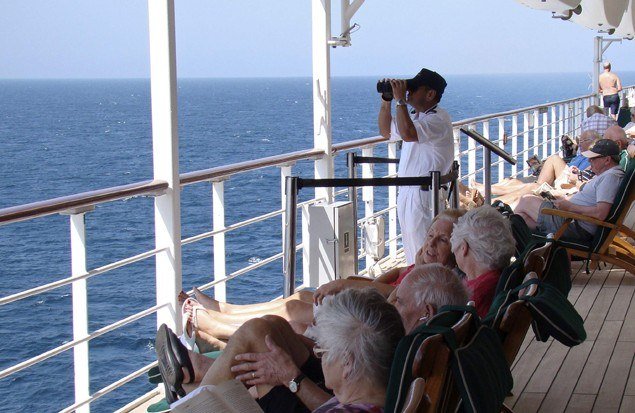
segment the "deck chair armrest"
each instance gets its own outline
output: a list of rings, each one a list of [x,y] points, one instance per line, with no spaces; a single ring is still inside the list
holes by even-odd
[[[574,219],[578,221],[584,221],[592,224],[609,228],[614,229],[620,229],[614,224],[599,220],[595,218],[580,214],[556,209],[548,208],[543,208],[540,212],[547,215],[558,216],[564,218]]]

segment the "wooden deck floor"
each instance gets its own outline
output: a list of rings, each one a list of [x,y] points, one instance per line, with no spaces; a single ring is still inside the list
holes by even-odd
[[[582,266],[574,264],[573,287],[568,297],[585,321],[585,327],[588,336],[585,342],[573,348],[569,348],[551,339],[545,343],[535,341],[533,330],[529,330],[513,368],[514,386],[513,394],[505,403],[517,413],[532,412],[635,412],[635,368],[634,364],[635,348],[635,276],[620,269],[607,267],[587,275]]]

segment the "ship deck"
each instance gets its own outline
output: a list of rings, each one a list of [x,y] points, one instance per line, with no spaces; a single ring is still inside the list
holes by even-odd
[[[535,340],[533,330],[529,330],[512,369],[514,384],[512,395],[505,402],[515,413],[552,412],[631,412],[635,410],[635,276],[622,269],[603,266],[586,275],[584,265],[580,262],[573,262],[572,285],[569,298],[585,321],[585,326],[588,336],[585,342],[573,348],[569,348],[552,339],[544,343]],[[145,412],[148,405],[159,400],[163,396],[159,395],[133,410],[135,412]],[[385,266],[395,265],[395,261]],[[397,262],[404,257],[399,256]]]
[[[573,263],[573,285],[568,297],[585,321],[587,340],[576,347],[569,348],[551,339],[544,343],[536,341],[532,329],[528,332],[512,370],[514,381],[513,394],[505,403],[516,412],[635,412],[635,371],[634,367],[635,349],[635,277],[623,269],[604,267],[586,274],[582,263]]]

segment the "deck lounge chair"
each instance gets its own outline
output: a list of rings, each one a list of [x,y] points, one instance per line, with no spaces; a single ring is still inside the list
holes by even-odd
[[[564,246],[571,255],[583,259],[597,261],[602,261],[613,264],[635,274],[635,247],[627,241],[625,237],[635,238],[635,178],[634,173],[635,163],[631,162],[628,166],[625,176],[621,183],[610,211],[606,219],[602,221],[583,215],[555,209],[543,209],[541,213],[563,217],[566,221],[553,237],[560,245]],[[598,229],[590,242],[586,243],[561,239],[562,235],[572,220],[584,221],[597,225]]]
[[[469,311],[461,311],[461,307],[451,307],[447,312],[442,308],[439,313],[425,325],[420,327],[404,338],[397,348],[389,381],[385,411],[390,413],[399,412],[430,412],[449,411],[453,410],[449,404],[453,402],[455,408],[459,393],[455,393],[450,370],[450,362],[451,353],[441,332],[451,326],[458,340],[462,343],[467,340],[475,326],[474,313]]]

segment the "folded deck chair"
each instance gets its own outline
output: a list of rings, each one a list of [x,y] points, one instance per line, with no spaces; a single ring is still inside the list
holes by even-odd
[[[559,216],[565,218],[565,222],[555,235],[554,239],[558,240],[558,244],[564,246],[571,255],[588,260],[602,261],[613,264],[635,274],[635,247],[622,237],[629,237],[635,240],[635,162],[630,162],[616,195],[614,202],[606,219],[602,221],[584,215],[553,209],[543,209],[541,213]],[[587,243],[562,239],[562,235],[568,226],[574,220],[589,222],[599,226],[592,240]]]
[[[402,339],[396,350],[390,375],[385,406],[385,413],[410,412],[431,412],[449,410],[442,406],[449,396],[450,381],[449,366],[450,350],[447,346],[441,333],[451,328],[455,328],[455,333],[461,342],[468,337],[470,331],[474,325],[475,309],[464,307],[442,307],[437,315]]]

